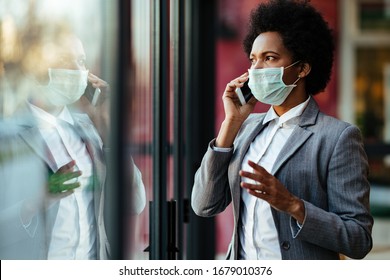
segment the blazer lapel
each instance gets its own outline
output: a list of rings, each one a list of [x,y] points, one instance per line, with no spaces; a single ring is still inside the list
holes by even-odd
[[[231,160],[228,171],[230,184],[232,193],[233,203],[233,209],[235,216],[236,222],[238,221],[240,200],[241,195],[240,194],[241,189],[240,185],[241,177],[237,175],[241,167],[242,162],[248,150],[250,145],[258,134],[268,125],[263,123],[265,114],[256,121],[250,124],[246,128],[247,133],[244,132],[242,136],[234,142],[235,151]]]
[[[93,165],[94,170],[93,183],[94,192],[95,210],[95,217],[101,217],[102,203],[101,197],[106,175],[106,169],[102,153],[99,142],[99,137],[94,127],[90,122],[86,122],[74,115],[73,117],[75,122],[74,125],[75,130],[77,131],[84,142],[86,146],[88,153],[90,154]]]
[[[27,143],[27,145],[31,147],[38,156],[44,160],[51,170],[53,172],[57,171],[57,166],[55,162],[54,158],[47,145],[43,138],[42,138],[39,130],[38,127],[34,126],[29,126],[31,127],[28,127],[24,130],[20,132],[20,135],[23,140]]]
[[[281,167],[306,141],[312,134],[312,132],[301,127],[297,127],[294,131],[290,138],[281,151],[278,156],[276,160],[272,170],[272,174],[276,174],[276,173]]]
[[[18,134],[35,153],[48,165],[52,172],[56,172],[57,168],[54,158],[47,145],[40,132],[37,124],[36,119],[31,112],[29,106],[25,103],[19,106],[15,114],[15,123],[20,129]]]
[[[272,170],[272,174],[276,174],[286,161],[306,142],[308,138],[310,138],[313,132],[306,128],[310,126],[315,124],[319,111],[318,106],[312,96],[307,107],[301,116],[300,122],[293,132],[292,134],[280,152],[276,160]]]
[[[241,167],[242,161],[246,154],[248,150],[250,145],[258,134],[262,131],[266,125],[265,126],[262,122],[264,118],[265,117],[260,117],[262,118],[258,121],[248,126],[247,129],[248,132],[243,134],[241,138],[234,144],[235,148],[236,149],[232,159],[233,164],[231,169],[236,170],[238,171]]]

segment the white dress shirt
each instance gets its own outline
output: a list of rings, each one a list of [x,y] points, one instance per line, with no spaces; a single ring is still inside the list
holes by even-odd
[[[45,140],[54,158],[57,168],[52,172],[56,172],[59,168],[73,160],[76,162],[75,170],[79,169],[82,173],[78,180],[80,183],[80,187],[75,189],[72,194],[60,199],[59,203],[59,208],[52,233],[52,237],[49,244],[48,259],[96,259],[96,228],[94,214],[93,189],[92,183],[93,167],[91,159],[85,144],[81,138],[72,127],[74,122],[72,117],[66,106],[57,118],[39,108],[31,105],[32,112],[38,121],[40,132]]]
[[[245,189],[241,189],[241,197],[242,201],[241,206],[239,234],[240,238],[240,259],[281,259],[281,253],[278,239],[278,235],[273,218],[270,205],[265,201],[249,194]],[[255,162],[264,168],[270,173],[277,157],[298,123],[300,116],[309,102],[309,98],[306,101],[291,109],[280,117],[277,115],[272,106],[268,111],[263,122],[264,124],[269,123],[251,144],[243,160],[241,169],[246,171],[253,172],[253,170],[248,164],[248,160]],[[250,179],[242,178],[244,182]]]

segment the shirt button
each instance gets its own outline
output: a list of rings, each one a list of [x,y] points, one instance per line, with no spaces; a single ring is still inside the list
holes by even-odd
[[[283,241],[281,244],[282,249],[286,250],[286,251],[290,249],[290,242],[286,241]]]

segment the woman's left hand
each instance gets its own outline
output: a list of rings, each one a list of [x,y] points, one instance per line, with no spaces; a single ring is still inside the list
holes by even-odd
[[[248,161],[249,166],[253,168],[253,173],[241,170],[238,175],[252,180],[256,183],[241,182],[241,186],[247,190],[249,194],[266,201],[274,208],[279,211],[286,212],[294,218],[300,223],[303,223],[305,214],[304,204],[302,200],[290,193],[284,185],[275,177],[269,173],[262,167],[251,161]]]

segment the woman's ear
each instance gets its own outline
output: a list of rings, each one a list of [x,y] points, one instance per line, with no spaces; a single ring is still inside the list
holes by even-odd
[[[300,67],[299,77],[302,78],[306,77],[310,72],[311,70],[311,65],[308,63],[302,63],[301,62]]]

